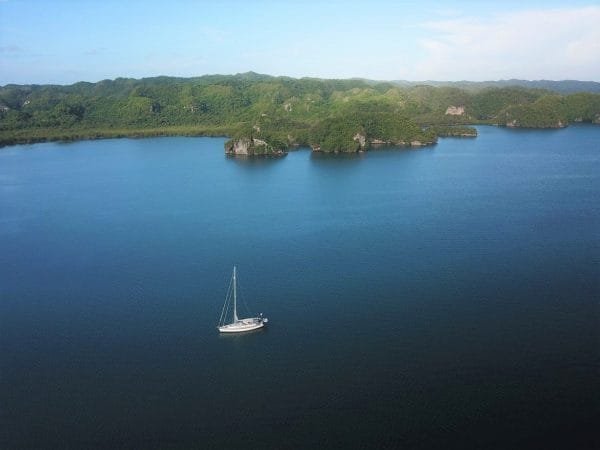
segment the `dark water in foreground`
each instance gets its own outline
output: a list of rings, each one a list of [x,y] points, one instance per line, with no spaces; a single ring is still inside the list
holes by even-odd
[[[196,138],[129,139],[13,147],[0,150],[0,448],[579,448],[598,448],[600,441],[595,423],[599,414],[600,180],[600,127],[580,126],[558,131],[516,131],[483,127],[475,140],[443,140],[434,148],[419,150],[383,150],[356,157],[317,157],[302,149],[280,160],[234,160],[223,157],[222,139]],[[242,295],[255,312],[264,311],[271,321],[269,329],[244,336],[219,336],[215,329],[233,264],[238,264]]]

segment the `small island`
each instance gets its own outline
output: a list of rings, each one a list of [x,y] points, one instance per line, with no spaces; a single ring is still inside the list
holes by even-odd
[[[434,85],[400,82],[379,82],[355,79],[345,80],[275,77],[250,72],[236,75],[214,75],[190,78],[159,77],[140,79],[121,78],[93,83],[82,82],[67,86],[47,85],[8,85],[0,87],[0,146],[43,141],[179,135],[188,136],[226,136],[230,138],[225,144],[225,153],[232,157],[284,156],[290,148],[309,147],[315,152],[335,153],[362,152],[386,146],[419,148],[433,145],[441,138],[470,138],[478,136],[474,125],[486,124],[516,128],[563,128],[572,123],[600,123],[600,94],[593,92],[559,92],[563,82],[555,82],[556,90],[537,88],[529,82],[526,86],[486,83],[438,83]],[[576,81],[563,85],[576,90]]]
[[[230,139],[225,144],[225,151],[226,155],[231,156],[253,157],[254,156],[283,156],[288,153],[282,148],[275,148],[270,144],[263,140],[251,136],[249,139],[245,137],[237,139]]]

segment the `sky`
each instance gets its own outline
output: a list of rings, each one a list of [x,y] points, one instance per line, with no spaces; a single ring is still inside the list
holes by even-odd
[[[379,80],[441,81],[519,79],[571,79],[600,81],[600,1],[511,0],[495,1],[402,1],[222,0],[202,1],[114,0],[0,0],[0,84],[60,84],[126,77],[138,78],[162,75],[187,77],[208,74],[232,74],[250,71],[278,76],[333,78],[365,78]]]

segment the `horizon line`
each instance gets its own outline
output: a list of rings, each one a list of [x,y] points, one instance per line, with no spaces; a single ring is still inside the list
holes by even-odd
[[[403,83],[416,84],[439,83],[455,83],[453,84],[466,83],[480,84],[487,83],[512,82],[570,82],[593,83],[600,84],[600,81],[590,80],[582,80],[573,78],[561,79],[549,79],[543,78],[535,79],[513,78],[508,78],[480,80],[470,80],[466,79],[458,80],[438,80],[434,79],[418,80],[396,79],[374,79],[362,77],[332,78],[323,77],[305,76],[299,77],[284,75],[275,75],[250,71],[245,72],[229,73],[206,73],[201,75],[187,76],[166,75],[164,74],[137,78],[135,77],[121,76],[114,78],[105,78],[95,81],[81,80],[70,83],[17,83],[11,82],[1,85],[0,87],[15,86],[61,86],[66,87],[75,85],[80,83],[95,84],[108,81],[113,82],[121,79],[138,81],[159,78],[190,79],[221,76],[224,77],[234,77],[248,75],[285,79],[294,79],[298,80],[307,79],[326,81],[333,80],[353,80],[380,83]]]

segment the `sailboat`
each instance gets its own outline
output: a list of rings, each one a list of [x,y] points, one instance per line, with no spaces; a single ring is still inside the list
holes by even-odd
[[[232,279],[223,307],[218,327],[219,332],[224,333],[236,333],[249,331],[261,328],[268,322],[268,319],[262,316],[262,312],[258,317],[246,318],[240,319],[237,314],[237,290],[236,267],[234,265]],[[232,321],[226,324],[226,322],[231,304],[233,301],[233,314]],[[232,285],[234,289],[230,289]]]

